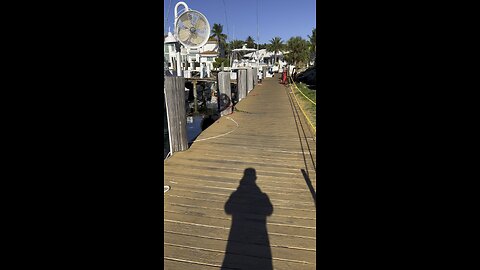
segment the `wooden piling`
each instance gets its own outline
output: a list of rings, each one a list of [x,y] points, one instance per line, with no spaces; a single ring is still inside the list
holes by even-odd
[[[187,150],[188,146],[186,124],[185,92],[185,79],[182,77],[165,76],[165,96],[167,115],[171,148],[173,153]]]
[[[232,100],[230,80],[230,72],[223,72],[223,71],[218,73],[218,83],[219,97],[219,101],[218,99],[220,110],[221,110],[220,115],[223,116],[228,115],[232,113]]]
[[[244,69],[239,69],[237,72],[237,81],[238,97],[238,101],[239,101],[245,98],[247,94],[247,76],[246,73],[248,72]]]
[[[252,90],[253,90],[254,87],[253,82],[253,70],[254,69],[250,68],[248,69],[247,70],[247,94]]]
[[[254,88],[258,83],[258,68],[256,67],[254,68],[253,69],[253,82]]]

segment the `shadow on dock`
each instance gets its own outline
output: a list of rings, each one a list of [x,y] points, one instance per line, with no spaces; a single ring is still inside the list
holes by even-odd
[[[254,269],[273,270],[271,248],[266,225],[267,219],[273,212],[273,207],[267,195],[260,190],[256,183],[256,171],[252,168],[246,168],[237,190],[232,193],[225,205],[225,212],[232,217],[232,222],[225,254],[222,266],[222,269]]]
[[[316,208],[316,192],[312,184],[308,174],[307,173],[304,169],[301,169],[301,171],[305,180],[306,183],[311,193],[312,197],[314,201],[315,206]]]

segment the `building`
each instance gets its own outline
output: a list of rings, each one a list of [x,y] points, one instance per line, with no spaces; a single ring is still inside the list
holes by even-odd
[[[171,71],[176,70],[177,65],[176,62],[177,58],[176,47],[178,43],[176,39],[172,34],[169,30],[168,35],[164,36],[164,63],[167,67],[167,69]],[[182,59],[183,63],[185,59]]]

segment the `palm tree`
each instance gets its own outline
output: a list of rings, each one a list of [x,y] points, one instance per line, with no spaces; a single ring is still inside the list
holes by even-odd
[[[281,51],[282,50],[284,46],[283,42],[280,37],[276,37],[272,39],[271,38],[269,46],[267,48],[268,51],[273,52],[274,52],[274,62],[277,63],[277,53]]]
[[[254,40],[255,41],[251,36],[248,36],[246,40],[247,46],[247,48],[254,48],[255,46]]]
[[[230,42],[230,46],[232,50],[234,49],[241,48],[242,48],[242,47],[245,42],[241,40],[234,40]]]
[[[226,47],[226,55],[231,55],[232,51],[235,49],[242,48],[242,47],[245,42],[241,40],[233,40],[228,43]]]
[[[303,63],[307,61],[308,61],[309,52],[308,51],[308,42],[299,36],[295,37],[291,37],[287,42],[288,57],[287,58],[296,66],[301,62]]]
[[[217,39],[218,45],[219,47],[220,57],[225,57],[224,47],[226,39],[227,39],[227,35],[222,33],[223,31],[223,25],[215,23],[212,28],[212,33],[211,37],[216,37]]]

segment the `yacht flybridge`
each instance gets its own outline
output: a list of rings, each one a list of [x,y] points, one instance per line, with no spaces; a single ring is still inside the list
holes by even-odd
[[[258,71],[262,71],[265,66],[268,74],[261,74],[265,77],[272,77],[271,70],[272,65],[265,62],[264,59],[265,53],[263,55],[259,52],[263,50],[258,50],[254,48],[247,48],[245,43],[242,48],[233,49],[230,57],[230,68],[227,70],[234,71],[240,69],[253,68],[257,68]]]

